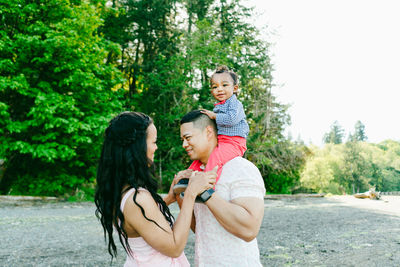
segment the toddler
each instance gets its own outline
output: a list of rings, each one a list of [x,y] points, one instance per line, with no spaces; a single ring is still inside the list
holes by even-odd
[[[237,74],[230,70],[225,66],[219,66],[212,75],[210,80],[211,88],[211,93],[218,103],[214,104],[214,111],[202,110],[202,113],[206,114],[211,119],[217,120],[216,121],[218,132],[218,144],[211,154],[205,167],[197,160],[193,162],[189,168],[190,169],[198,171],[211,171],[216,165],[218,168],[216,181],[217,183],[222,171],[222,167],[225,163],[238,156],[242,156],[246,150],[246,139],[249,132],[249,127],[247,123],[242,103],[236,97],[238,89],[238,78]]]

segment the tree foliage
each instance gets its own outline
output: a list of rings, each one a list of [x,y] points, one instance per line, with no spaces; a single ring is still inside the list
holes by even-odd
[[[271,73],[272,67],[269,56],[269,44],[260,39],[258,30],[246,21],[253,15],[253,10],[241,5],[240,1],[184,1],[180,2],[150,1],[154,4],[144,5],[137,2],[113,1],[113,10],[106,19],[103,31],[106,38],[118,42],[121,46],[121,58],[114,61],[123,72],[128,83],[124,85],[129,92],[126,96],[126,105],[130,108],[151,114],[159,129],[160,142],[158,155],[156,160],[161,180],[167,186],[176,171],[187,167],[188,159],[182,157],[184,151],[180,148],[179,129],[178,121],[189,110],[201,108],[213,109],[213,102],[209,88],[209,76],[218,64],[226,64],[240,75],[240,99],[244,104],[251,128],[247,157],[256,163],[261,170],[269,191],[278,192],[290,192],[291,187],[299,180],[299,169],[304,161],[304,154],[283,136],[284,129],[290,122],[286,106],[277,101],[271,90],[273,86]],[[107,27],[113,28],[115,20],[124,20],[120,25],[125,29],[118,32],[119,36]],[[142,16],[140,21],[133,13],[157,15]],[[162,26],[155,27],[160,21],[164,21]],[[149,33],[159,37],[152,39]],[[162,45],[169,43],[168,49]],[[127,30],[131,34],[126,36]]]
[[[0,86],[1,146],[0,157],[5,159],[6,170],[1,183],[1,191],[6,194],[10,189],[17,194],[32,194],[59,195],[65,193],[72,193],[80,187],[93,181],[102,133],[112,115],[121,110],[121,103],[118,99],[118,93],[111,90],[114,85],[121,82],[121,77],[113,65],[103,63],[109,51],[118,52],[116,46],[100,37],[96,32],[102,21],[97,14],[98,6],[87,1],[49,0],[28,1],[24,0],[6,1],[1,0],[1,17],[2,27],[0,31],[1,38],[0,49]]]
[[[377,191],[400,191],[400,142],[388,140],[378,144],[374,144],[363,142],[349,142],[345,144],[327,144],[322,148],[312,147],[312,156],[307,159],[304,169],[301,174],[301,184],[305,187],[310,188],[318,192],[328,192],[337,194],[344,193],[354,194],[354,193],[367,191],[371,187],[375,186]]]
[[[339,121],[335,121],[331,126],[330,131],[324,135],[324,136],[323,140],[325,144],[331,143],[336,144],[340,144],[343,142],[344,132],[343,128],[342,128],[338,122]]]
[[[349,137],[349,141],[357,142],[362,141],[360,142],[367,141],[367,139],[368,139],[365,132],[365,126],[361,121],[357,121],[354,127],[354,132],[352,135],[350,132]]]
[[[109,1],[69,0],[39,0],[34,2],[23,0],[8,2],[2,0],[1,10],[1,21],[6,27],[1,30],[1,75],[0,106],[1,142],[7,145],[1,147],[0,158],[6,159],[6,171],[0,190],[7,192],[37,194],[60,195],[92,185],[101,141],[101,135],[110,118],[124,109],[145,112],[153,118],[158,129],[158,150],[155,160],[161,184],[166,188],[177,171],[186,168],[189,163],[181,146],[179,135],[179,120],[189,110],[202,108],[213,109],[213,101],[209,88],[209,77],[217,65],[225,64],[238,73],[240,80],[240,91],[239,98],[243,102],[251,129],[246,156],[256,164],[262,172],[268,192],[289,192],[299,183],[300,171],[308,151],[304,145],[287,139],[282,132],[291,121],[287,112],[288,106],[278,102],[272,91],[274,87],[271,71],[269,44],[260,39],[260,32],[248,22],[253,15],[253,10],[242,5],[239,0],[219,0],[172,1],[162,0],[140,1],[118,0]]]

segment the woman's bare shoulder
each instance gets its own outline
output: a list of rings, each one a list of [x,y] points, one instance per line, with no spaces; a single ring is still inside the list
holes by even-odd
[[[137,193],[134,202],[134,197],[135,193],[132,193],[129,197],[126,202],[125,209],[123,210],[126,210],[126,208],[131,209],[135,209],[139,208],[138,204],[139,205],[145,210],[150,209],[156,207],[158,210],[157,206],[158,207],[150,192],[148,190],[141,188],[137,189]]]

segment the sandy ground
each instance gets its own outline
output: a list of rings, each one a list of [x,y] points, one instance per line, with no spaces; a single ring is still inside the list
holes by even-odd
[[[264,219],[258,237],[262,266],[400,266],[400,196],[383,196],[383,200],[357,199],[351,196],[333,196],[324,198],[297,197],[266,199]],[[15,199],[0,197],[0,266],[110,266],[110,258],[106,250],[101,227],[94,215],[94,203],[68,203],[49,200],[42,201]],[[194,256],[194,235],[191,234],[184,252],[192,264]],[[119,255],[111,266],[122,266],[125,259],[124,252],[119,245]],[[176,206],[171,206],[172,212],[176,215],[178,211]]]
[[[400,216],[400,196],[382,196],[380,200],[360,199],[356,198],[353,196],[332,196],[328,197],[339,202],[344,206],[352,207],[356,208],[363,209],[379,213],[392,215],[396,216]]]
[[[400,266],[400,196],[384,196],[382,200],[358,199],[351,196],[333,196],[321,198],[291,198],[265,201],[265,210],[264,221],[261,228],[260,245],[261,260],[265,266]]]

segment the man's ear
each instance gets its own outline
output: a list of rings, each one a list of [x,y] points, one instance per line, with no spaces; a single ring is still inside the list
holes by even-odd
[[[212,126],[208,125],[207,127],[206,125],[206,130],[207,138],[209,141],[212,137],[213,139],[215,135],[214,130]]]

